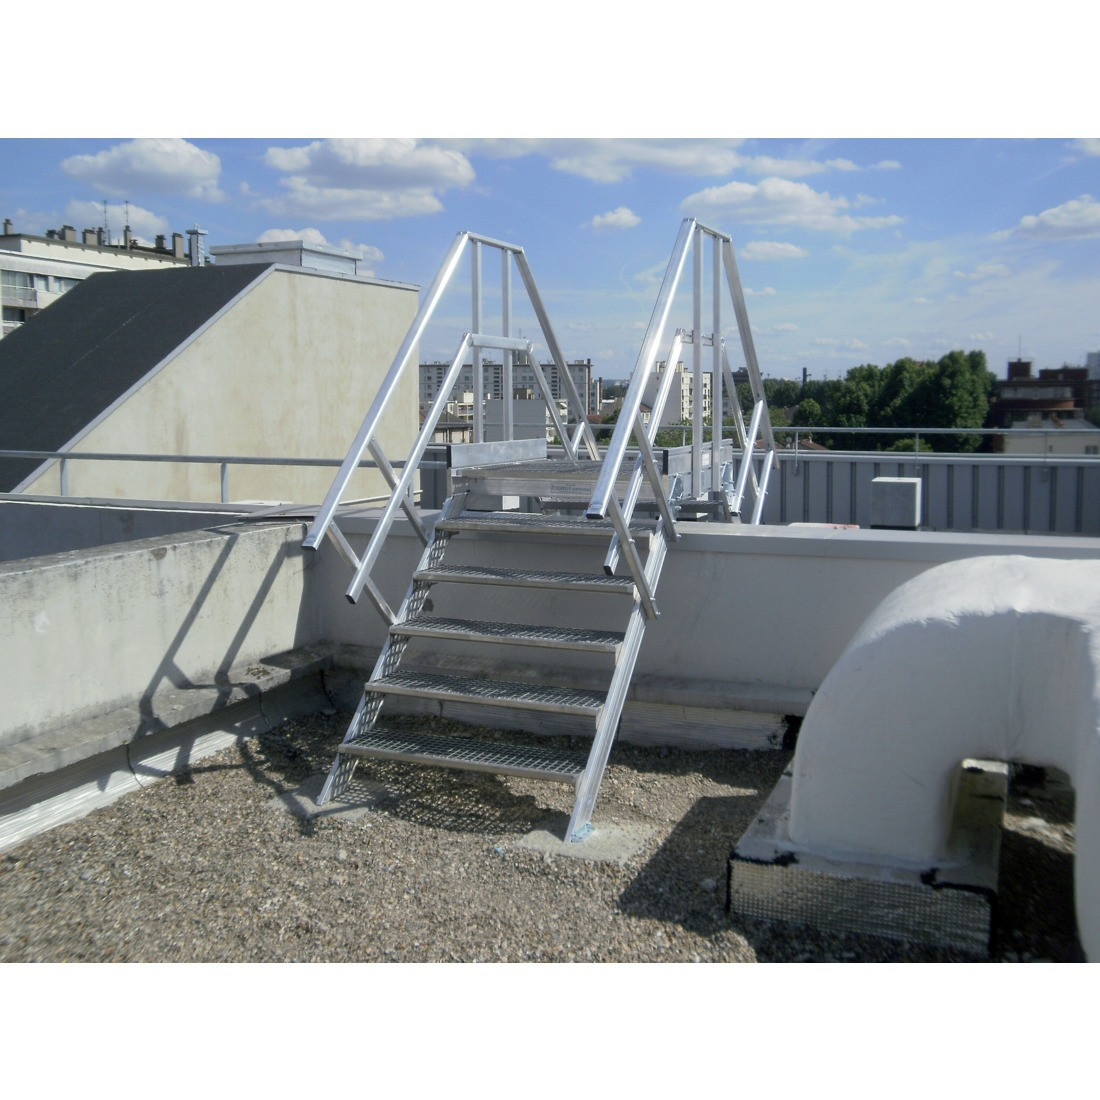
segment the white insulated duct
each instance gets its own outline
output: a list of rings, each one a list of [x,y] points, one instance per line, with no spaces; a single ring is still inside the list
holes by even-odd
[[[887,866],[948,867],[952,861],[949,845],[954,780],[965,757],[1055,767],[1067,773],[1076,793],[1075,895],[1080,938],[1087,957],[1100,961],[1100,562],[1000,556],[968,559],[933,568],[896,590],[872,613],[826,677],[805,716],[794,756],[789,838],[801,848],[831,858],[851,858]]]

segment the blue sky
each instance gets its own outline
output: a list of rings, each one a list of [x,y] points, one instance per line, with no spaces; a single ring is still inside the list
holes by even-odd
[[[688,215],[733,235],[761,369],[774,377],[837,377],[859,363],[938,357],[953,348],[983,348],[998,374],[1020,350],[1042,367],[1081,363],[1100,343],[1100,139],[1075,130],[1092,112],[1066,78],[1058,82],[1062,111],[1050,112],[1048,73],[1034,61],[1041,33],[1021,26],[1006,46],[1031,49],[1032,57],[1011,81],[1012,64],[966,72],[959,63],[973,43],[964,35],[950,49],[937,39],[938,62],[900,80],[907,55],[867,53],[865,37],[843,35],[825,52],[804,41],[787,66],[805,79],[779,96],[775,71],[760,62],[740,84],[720,71],[702,87],[709,111],[695,112],[699,99],[662,95],[661,41],[639,55],[607,62],[607,43],[573,36],[562,82],[517,104],[522,64],[494,82],[489,68],[458,69],[458,81],[409,79],[404,59],[380,65],[377,51],[342,85],[340,58],[303,54],[300,78],[275,86],[258,107],[216,94],[178,96],[154,86],[135,94],[133,66],[106,84],[99,67],[77,127],[70,125],[73,102],[33,115],[35,129],[0,138],[0,213],[23,232],[102,225],[104,199],[111,230],[119,232],[128,200],[130,226],[143,240],[200,224],[212,246],[297,236],[360,252],[378,277],[427,285],[458,230],[468,229],[524,246],[566,357],[592,359],[599,375],[628,376],[681,220]],[[452,296],[422,348],[422,359],[449,358],[469,318],[464,289]],[[429,47],[415,73],[438,72],[449,59],[447,30]],[[304,110],[319,73],[332,64],[325,111]],[[760,107],[728,109],[739,89],[768,88]],[[877,95],[914,85],[922,91],[885,106]],[[1067,72],[1081,54],[1072,35],[1063,48]],[[382,106],[372,87],[402,89]],[[301,127],[328,137],[273,137]],[[1001,88],[996,109],[989,109],[989,87]],[[988,49],[998,49],[996,32],[983,32]],[[1086,89],[1092,61],[1076,77]],[[713,137],[738,128],[752,137]],[[223,136],[162,137],[179,131]],[[569,27],[547,30],[552,45]],[[338,91],[358,88],[353,102]]]

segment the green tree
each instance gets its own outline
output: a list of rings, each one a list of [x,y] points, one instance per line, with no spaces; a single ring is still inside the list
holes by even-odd
[[[803,427],[821,426],[823,422],[823,412],[819,403],[811,397],[806,397],[799,403],[793,414],[791,422],[794,426]]]
[[[889,445],[885,450],[889,452],[904,452],[913,453],[916,449],[916,438],[913,436],[899,439]],[[920,439],[920,452],[930,452],[935,449],[926,436]]]
[[[800,383],[789,379],[770,379],[764,379],[764,392],[769,408],[789,408],[797,405],[802,397]]]

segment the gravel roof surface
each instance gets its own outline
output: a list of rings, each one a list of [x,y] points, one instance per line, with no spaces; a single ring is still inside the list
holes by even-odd
[[[595,961],[599,962],[970,961],[963,954],[851,934],[831,935],[795,926],[741,921],[725,912],[727,857],[790,759],[789,752],[691,751],[615,745],[594,819],[649,833],[643,848],[625,862],[592,861],[531,850],[516,843],[540,825],[563,833],[572,799],[571,788],[507,777],[360,764],[356,791],[377,803],[362,816],[297,817],[271,802],[329,766],[350,716],[336,713],[296,720],[202,761],[189,770],[0,854],[0,961],[265,962]],[[1072,792],[1050,775],[1035,786],[1014,785],[1002,850],[1002,887],[992,953],[994,961],[1081,961],[1074,925],[1072,893]],[[436,732],[457,732],[453,724],[435,723]]]

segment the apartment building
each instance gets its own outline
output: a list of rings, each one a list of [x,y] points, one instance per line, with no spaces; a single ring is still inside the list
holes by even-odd
[[[675,374],[660,423],[666,427],[692,421],[695,397],[693,370],[684,366],[684,361],[679,361],[673,369]],[[643,400],[643,420],[648,423],[650,411],[656,398],[661,375],[667,368],[666,362],[657,362],[656,373],[648,379]],[[713,375],[705,371],[702,376],[703,419],[710,418],[712,410]]]
[[[566,367],[585,406],[586,413],[590,416],[597,415],[600,411],[602,397],[602,380],[592,378],[592,360],[588,359],[567,363]],[[440,392],[449,364],[437,363],[419,364],[419,404],[421,416],[426,413]],[[528,364],[513,365],[513,398],[541,397],[533,368]],[[504,369],[501,363],[483,362],[483,379],[485,400],[502,401],[504,397]],[[567,387],[555,363],[542,363],[541,367],[554,400],[559,402],[568,401]],[[464,394],[474,394],[473,364],[465,364],[450,396],[457,401]]]
[[[72,226],[66,225],[40,236],[16,232],[10,219],[4,219],[0,236],[0,307],[2,311],[0,337],[5,336],[92,274],[113,270],[162,270],[192,264],[192,255],[201,258],[201,230],[190,230],[190,246],[185,243],[183,234],[173,233],[170,244],[165,236],[158,236],[153,246],[143,245],[134,238],[128,226],[124,228],[121,239],[113,242],[103,228],[85,229],[80,233]]]

